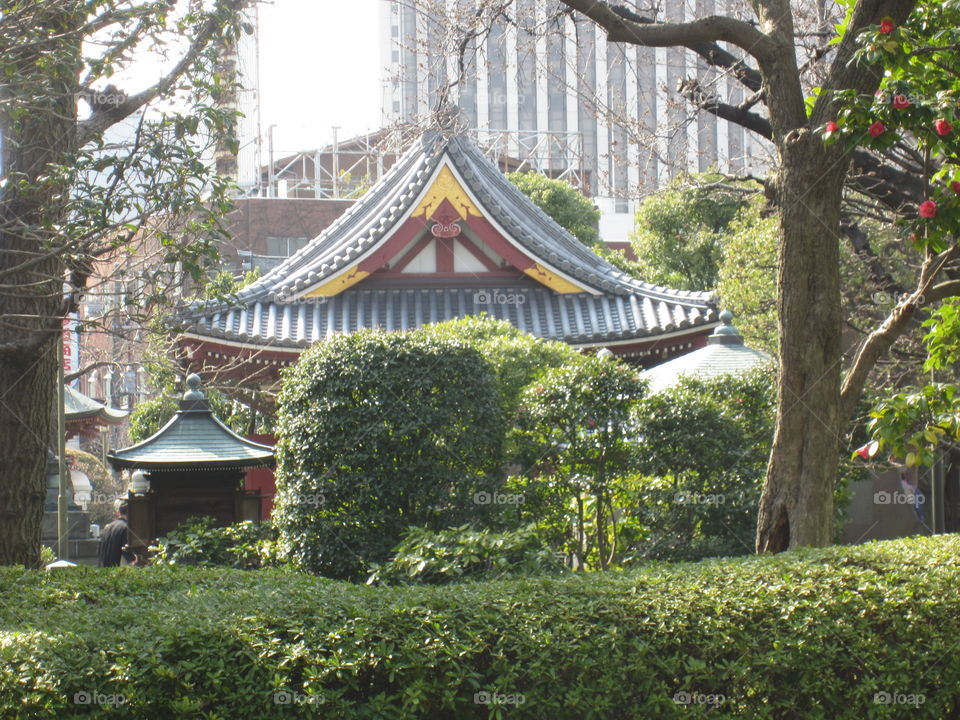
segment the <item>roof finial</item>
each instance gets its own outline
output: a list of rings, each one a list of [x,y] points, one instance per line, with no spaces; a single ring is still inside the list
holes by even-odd
[[[205,395],[201,390],[202,379],[197,373],[191,373],[186,379],[186,383],[189,389],[183,394],[183,400],[188,401],[202,400],[205,399]]]
[[[708,344],[723,344],[727,345],[742,344],[743,342],[738,329],[732,324],[733,314],[730,310],[726,309],[720,312],[719,317],[721,323],[708,338]]]

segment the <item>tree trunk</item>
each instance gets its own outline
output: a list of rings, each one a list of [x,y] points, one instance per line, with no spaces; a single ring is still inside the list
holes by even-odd
[[[60,341],[63,310],[62,300],[65,269],[62,248],[67,239],[58,236],[55,228],[62,227],[70,190],[55,167],[64,164],[75,145],[79,42],[59,38],[83,21],[84,15],[69,3],[65,8],[52,3],[34,14],[37,33],[52,39],[25,43],[11,79],[0,89],[3,108],[29,107],[28,113],[0,115],[0,128],[3,132],[3,172],[7,180],[0,205],[0,424],[0,565],[19,564],[35,568],[39,563],[47,454],[51,444],[51,410],[54,404],[57,365],[56,342]]]
[[[3,466],[0,484],[0,565],[21,564],[30,567],[38,566],[41,541],[41,526],[46,489],[46,468],[47,452],[50,445],[50,409],[53,405],[57,359],[54,342],[46,342],[41,349],[23,356],[20,362],[6,358],[0,364],[0,388],[4,388],[0,402],[0,445],[3,449]]]
[[[837,152],[825,148],[821,137],[805,129],[789,133],[780,144],[780,168],[775,185],[781,211],[778,262],[778,295],[780,362],[778,382],[778,406],[772,450],[760,503],[757,536],[757,552],[778,552],[801,545],[823,546],[831,543],[833,532],[833,495],[837,467],[841,364],[841,318],[839,264],[839,228],[841,191],[847,163]]]

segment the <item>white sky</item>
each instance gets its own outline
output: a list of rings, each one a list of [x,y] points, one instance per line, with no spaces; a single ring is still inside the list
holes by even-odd
[[[341,140],[380,126],[380,50],[378,0],[273,0],[260,6],[260,62],[261,118],[266,151],[266,129],[274,123],[274,146],[276,154],[319,147],[331,142],[331,126],[340,126],[338,133]]]

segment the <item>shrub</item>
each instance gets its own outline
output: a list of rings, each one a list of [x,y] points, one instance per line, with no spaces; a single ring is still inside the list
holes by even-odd
[[[771,369],[761,369],[746,374],[706,380],[683,378],[677,385],[643,399],[636,408],[635,423],[638,439],[634,446],[639,474],[622,485],[621,506],[635,523],[625,522],[625,541],[629,546],[624,559],[645,558],[691,560],[705,557],[748,554],[753,550],[758,504],[773,434],[774,395]]]
[[[190,518],[175,530],[157,540],[153,562],[168,565],[217,565],[245,569],[262,567],[274,563],[276,530],[270,523],[257,524],[247,521],[224,527],[215,527],[212,517]]]
[[[504,415],[508,420],[512,418],[520,405],[522,391],[548,370],[578,363],[585,357],[566,343],[537,338],[520,330],[507,321],[495,319],[484,314],[479,316],[470,316],[428,326],[419,331],[427,337],[465,343],[477,350],[490,365],[494,373]]]
[[[385,561],[407,527],[444,528],[482,519],[484,508],[472,502],[476,492],[493,490],[502,457],[504,429],[494,377],[480,353],[463,344],[418,333],[367,331],[333,338],[310,348],[285,376],[280,395],[276,522],[280,532],[280,549],[299,568],[339,578],[365,578],[371,564]]]
[[[250,720],[321,717],[346,720],[509,717],[513,720],[743,718],[751,720],[953,718],[960,712],[960,653],[956,652],[956,619],[960,611],[960,536],[949,535],[682,565],[658,564],[645,570],[431,586],[368,588],[295,573],[176,567],[98,569],[81,567],[54,573],[0,567],[0,716],[7,720],[71,720],[75,718],[210,718]],[[79,704],[92,696],[123,696],[123,705]]]
[[[436,532],[423,528],[409,528],[390,560],[371,575],[368,583],[383,582],[396,584],[413,582],[443,584],[465,579],[494,579],[516,575],[529,575],[545,571],[561,572],[564,568],[561,558],[549,549],[537,535],[533,526],[497,533],[487,529],[475,530],[466,525]]]
[[[629,423],[633,407],[646,391],[646,384],[634,369],[611,360],[592,357],[582,359],[579,363],[549,370],[535,383],[525,390],[517,435],[519,445],[524,448],[528,479],[511,482],[511,488],[522,489],[525,501],[529,493],[532,503],[523,505],[520,512],[536,522],[555,539],[564,538],[563,546],[579,569],[587,564],[604,569],[617,562],[618,540],[617,516],[614,505],[614,488],[618,479],[628,471],[630,458]]]

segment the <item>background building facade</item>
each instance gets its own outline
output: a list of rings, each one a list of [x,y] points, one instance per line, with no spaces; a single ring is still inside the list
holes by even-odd
[[[564,6],[555,0],[515,0],[495,3],[506,11],[497,17],[488,16],[477,22],[477,11],[492,4],[487,0],[381,0],[380,29],[384,74],[382,82],[384,123],[425,123],[445,98],[460,108],[464,123],[476,133],[477,142],[489,152],[525,160],[530,168],[571,181],[593,198],[602,212],[601,234],[607,241],[624,240],[632,225],[637,199],[664,185],[679,172],[701,172],[713,169],[738,174],[760,174],[765,166],[766,146],[741,127],[698,112],[676,94],[677,84],[691,77],[726,101],[737,105],[745,99],[739,83],[711,70],[692,52],[674,48],[646,48],[607,42],[605,33],[588,19],[559,12]],[[720,0],[688,0],[664,4],[663,19],[674,23],[716,13],[734,13],[739,3]],[[460,49],[466,35],[477,34],[465,46],[461,73]]]

